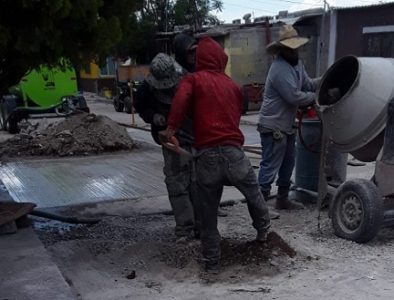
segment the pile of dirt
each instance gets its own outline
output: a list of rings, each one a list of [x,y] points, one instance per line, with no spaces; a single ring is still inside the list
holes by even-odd
[[[128,135],[124,127],[121,126],[106,116],[100,116],[93,114],[81,113],[69,117],[59,122],[49,124],[44,126],[39,123],[33,125],[27,122],[22,126],[21,133],[16,135],[12,138],[0,144],[0,157],[5,156],[9,157],[20,156],[67,156],[97,154],[105,152],[110,152],[122,150],[129,150],[135,148],[135,143]]]
[[[246,266],[249,265],[257,265],[270,264],[272,257],[279,256],[287,256],[292,258],[296,255],[296,251],[290,246],[275,232],[270,232],[267,238],[267,242],[263,243],[255,241],[248,241],[224,239],[221,242],[221,265],[224,267],[228,267],[238,265]],[[164,246],[161,252],[161,260],[171,267],[181,269],[185,267],[194,260],[201,260],[201,248],[199,242],[197,243],[189,243],[177,245],[170,245]]]

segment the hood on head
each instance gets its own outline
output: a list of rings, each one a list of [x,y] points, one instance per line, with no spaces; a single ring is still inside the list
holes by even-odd
[[[227,65],[228,57],[221,46],[214,40],[209,37],[204,37],[199,41],[197,50],[196,51],[196,71],[205,70],[210,70],[220,72],[224,72],[226,65]]]

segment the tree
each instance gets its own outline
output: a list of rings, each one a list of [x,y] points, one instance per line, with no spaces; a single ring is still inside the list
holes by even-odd
[[[205,25],[219,24],[218,18],[210,13],[213,11],[221,11],[222,7],[222,0],[144,0],[142,8],[138,13],[138,17],[133,26],[128,27],[133,28],[127,36],[122,41],[119,53],[128,53],[132,55],[141,63],[148,63],[152,57],[158,50],[155,40],[157,32],[173,31],[175,25],[188,25],[197,32]]]
[[[211,11],[221,11],[223,6],[222,0],[178,0],[174,5],[174,25],[180,25],[187,24],[193,27],[197,31],[202,29],[203,25],[215,25],[220,23],[217,17],[211,14]]]
[[[136,18],[134,11],[141,9],[142,0],[35,0],[2,0],[0,4],[0,95],[4,92],[8,87],[19,82],[20,78],[30,69],[34,68],[43,63],[56,64],[62,56],[70,59],[74,66],[79,66],[93,59],[101,60],[112,52],[122,39],[130,20]]]

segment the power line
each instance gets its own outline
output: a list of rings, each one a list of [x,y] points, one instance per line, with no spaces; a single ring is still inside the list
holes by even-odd
[[[315,6],[323,6],[321,5],[316,3],[316,1],[313,3],[309,3],[296,1],[286,0],[271,0],[277,3],[276,4],[278,3],[276,2],[282,2],[294,4],[301,4]],[[254,0],[250,0],[248,1],[252,1],[254,2],[268,4],[268,3],[264,1]],[[268,1],[270,0],[266,0]]]
[[[256,10],[260,11],[267,12],[275,14],[278,13],[270,10],[268,10],[252,7],[244,6],[236,4],[225,2],[226,5],[230,5],[231,6],[243,8],[247,9]]]
[[[268,10],[255,7],[246,6],[232,3],[226,2],[228,1],[223,1],[224,6],[228,5],[231,6],[237,7],[254,10],[272,13],[272,14],[276,14],[278,12],[276,11]],[[288,0],[276,0],[274,1],[279,1],[296,4],[306,4],[306,3]],[[257,3],[268,4],[272,4],[259,0],[249,0]],[[309,4],[309,3],[306,5],[311,5],[314,7],[321,7],[321,5],[313,4]]]

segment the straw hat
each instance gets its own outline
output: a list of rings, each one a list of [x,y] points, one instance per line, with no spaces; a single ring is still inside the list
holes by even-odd
[[[275,54],[280,47],[286,47],[292,49],[296,49],[306,44],[309,40],[308,38],[300,37],[294,27],[290,25],[285,25],[280,28],[279,35],[279,40],[271,43],[266,48],[268,53]]]

